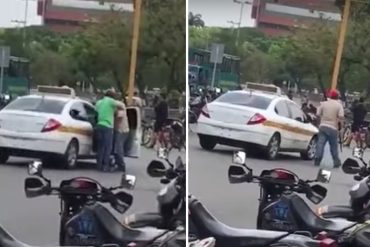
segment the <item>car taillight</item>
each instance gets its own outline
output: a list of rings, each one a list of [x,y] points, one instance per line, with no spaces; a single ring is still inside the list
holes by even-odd
[[[325,238],[327,239],[320,240],[319,247],[338,247],[338,246],[335,240],[329,238]]]
[[[61,123],[58,121],[54,119],[50,119],[45,125],[42,130],[42,132],[48,132],[53,131],[59,128],[60,126],[61,128]]]
[[[248,122],[247,124],[250,125],[258,124],[262,123],[266,121],[266,119],[262,114],[258,113],[256,113],[256,114],[252,116],[252,117]]]
[[[206,105],[202,108],[201,113],[201,114],[208,118],[210,118],[210,116],[207,105]]]

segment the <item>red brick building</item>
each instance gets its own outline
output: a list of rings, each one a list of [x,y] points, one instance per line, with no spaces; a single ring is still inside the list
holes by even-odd
[[[341,20],[340,10],[334,5],[335,0],[253,0],[252,18],[256,20],[256,27],[268,35],[280,35],[288,32],[293,28],[301,27],[302,28],[312,23],[321,19],[324,19],[336,22]]]
[[[98,21],[99,17],[111,10],[112,8],[116,10],[125,11],[129,13],[133,11],[133,0],[38,0],[38,15],[42,16],[43,24],[51,28],[52,30],[60,32],[71,32],[79,29],[83,23],[94,22]]]

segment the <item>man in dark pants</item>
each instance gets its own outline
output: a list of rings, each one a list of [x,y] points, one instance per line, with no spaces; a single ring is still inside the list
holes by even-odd
[[[97,133],[97,165],[99,169],[105,172],[112,171],[110,165],[110,156],[112,152],[113,138],[114,116],[117,109],[125,109],[125,106],[120,102],[114,99],[115,94],[113,90],[108,90],[105,94],[105,96],[96,103],[96,108],[98,116],[97,127],[96,129]]]
[[[338,149],[338,124],[343,122],[344,118],[344,111],[343,107],[339,101],[339,93],[335,90],[330,90],[328,94],[328,101],[322,102],[317,111],[317,115],[320,119],[320,122],[318,138],[316,153],[315,161],[315,165],[319,166],[323,157],[324,150],[326,142],[329,142],[330,147],[330,151],[334,162],[334,167],[338,168],[341,166],[341,162],[339,158]]]

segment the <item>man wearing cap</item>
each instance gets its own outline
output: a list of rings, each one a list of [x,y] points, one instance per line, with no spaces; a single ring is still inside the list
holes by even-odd
[[[338,147],[338,124],[342,124],[344,119],[344,110],[342,105],[339,101],[339,93],[335,90],[330,90],[328,93],[328,100],[321,103],[317,110],[317,115],[320,119],[319,131],[318,138],[315,161],[315,165],[319,166],[323,157],[324,150],[326,142],[329,142],[330,147],[330,151],[336,168],[341,166],[341,162],[339,158]]]
[[[113,139],[113,133],[114,121],[115,113],[117,109],[124,110],[126,106],[121,102],[115,100],[115,92],[110,89],[106,91],[105,96],[96,103],[97,119],[97,126],[96,130],[97,134],[97,165],[99,169],[105,172],[112,171],[109,163],[112,151]]]

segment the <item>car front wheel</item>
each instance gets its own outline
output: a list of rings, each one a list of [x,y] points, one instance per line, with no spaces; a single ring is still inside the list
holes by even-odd
[[[200,146],[204,149],[209,151],[213,150],[217,143],[214,137],[205,135],[199,135],[199,140]]]
[[[313,160],[315,158],[316,152],[317,141],[317,137],[313,137],[310,141],[306,150],[305,151],[300,153],[302,159],[305,160]]]

